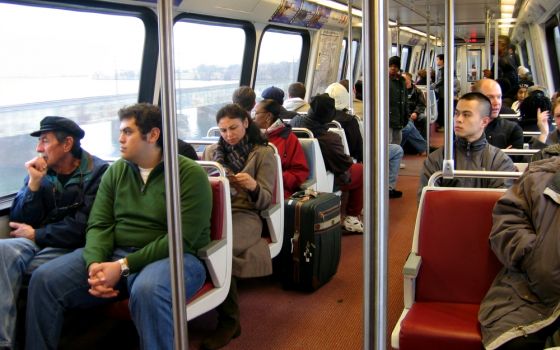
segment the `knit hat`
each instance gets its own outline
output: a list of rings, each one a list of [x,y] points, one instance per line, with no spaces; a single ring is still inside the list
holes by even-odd
[[[335,106],[336,110],[343,110],[349,107],[349,94],[345,87],[341,83],[336,82],[331,84],[327,87],[325,91],[329,96],[335,100]]]
[[[261,97],[264,99],[270,99],[274,100],[280,104],[281,105],[283,104],[284,96],[285,95],[283,90],[277,87],[273,86],[267,88],[261,93]]]
[[[310,105],[307,116],[311,119],[315,120],[323,124],[331,122],[334,118],[336,112],[335,105],[335,100],[328,95],[329,94],[324,93],[315,96],[311,98]]]

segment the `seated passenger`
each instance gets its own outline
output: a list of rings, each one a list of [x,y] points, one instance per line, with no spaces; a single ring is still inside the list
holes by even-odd
[[[282,172],[284,192],[284,197],[288,198],[295,192],[301,190],[300,186],[309,177],[309,169],[305,155],[296,135],[291,130],[291,126],[283,123],[279,116],[281,106],[274,100],[267,99],[258,103],[253,111],[253,118],[256,125],[261,129],[265,130],[265,134],[270,142],[276,146],[281,159]]]
[[[501,118],[499,115],[505,113],[502,103],[502,91],[499,84],[495,80],[489,79],[482,79],[473,84],[472,91],[481,93],[487,97],[491,102],[491,110],[490,121],[486,127],[485,132],[489,144],[501,149],[512,148],[523,149],[523,131],[519,125],[512,121]]]
[[[180,155],[184,156],[193,160],[198,160],[198,156],[196,152],[196,151],[192,145],[180,139],[178,139],[178,148],[177,150]]]
[[[289,111],[281,105],[283,105],[285,95],[283,90],[275,86],[271,86],[262,91],[261,96],[264,99],[271,99],[275,101],[282,106],[281,111],[280,115],[281,119],[291,119],[298,114],[294,111]]]
[[[335,101],[325,93],[313,97],[310,102],[310,107],[307,116],[297,116],[289,122],[294,127],[302,127],[310,129],[318,140],[323,158],[325,162],[326,169],[334,174],[335,178],[335,183],[341,191],[348,192],[347,208],[341,208],[341,211],[345,217],[343,221],[343,227],[346,231],[355,232],[363,232],[363,226],[362,222],[359,218],[363,205],[363,168],[362,164],[353,162],[352,158],[344,153],[344,148],[340,137],[336,134],[328,131],[328,123],[332,121],[336,113],[335,105]]]
[[[362,80],[357,80],[355,84],[354,85],[354,90],[353,88],[354,93],[353,106],[354,115],[360,120],[364,120],[363,113],[364,115],[363,96],[363,84]]]
[[[39,137],[36,151],[40,154],[25,163],[28,174],[24,181],[24,185],[14,198],[10,213],[11,239],[0,239],[0,325],[0,348],[15,348],[16,304],[22,281],[27,281],[36,268],[49,261],[84,245],[87,220],[103,174],[108,167],[107,163],[83,150],[79,144],[85,133],[73,120],[49,115],[40,122],[40,130],[33,132],[31,136]]]
[[[232,279],[229,293],[225,300],[217,309],[219,315],[217,329],[214,334],[203,341],[203,348],[208,349],[218,349],[228,344],[230,340],[239,336],[241,331],[236,278],[257,277],[272,274],[272,262],[267,242],[261,237],[263,222],[259,212],[269,208],[272,202],[276,172],[276,162],[272,148],[266,146],[268,142],[246,112],[236,104],[228,104],[217,112],[216,119],[221,136],[217,144],[207,147],[204,152],[203,159],[216,161],[223,165],[226,169],[232,190],[233,256]]]
[[[557,100],[552,108],[553,114],[554,119],[556,124],[556,128],[549,132],[550,125],[549,121],[550,117],[550,111],[541,111],[540,108],[537,111],[537,116],[538,120],[537,124],[539,128],[540,132],[539,136],[533,138],[533,142],[531,144],[531,148],[542,149],[548,146],[559,143],[560,137],[560,100]]]
[[[296,112],[301,112],[306,113],[309,108],[309,104],[305,100],[306,89],[304,84],[299,82],[291,84],[288,88],[288,99],[283,101],[283,106],[286,110]]]
[[[256,103],[256,95],[254,91],[251,87],[247,86],[241,86],[235,90],[232,96],[232,102],[237,104],[242,107],[245,111],[251,112],[254,107]]]
[[[515,171],[515,167],[511,159],[499,149],[489,144],[484,134],[484,129],[490,121],[491,107],[490,99],[478,92],[472,92],[463,95],[459,100],[456,107],[454,117],[454,129],[455,133],[454,148],[454,162],[456,170]],[[454,179],[439,179],[439,185],[443,187],[461,187],[494,188],[507,187],[503,179],[463,178]],[[429,178],[435,172],[443,169],[444,147],[441,147],[429,155],[424,164],[420,179],[420,185],[418,189],[418,200],[423,188],[427,185]]]
[[[478,316],[481,327],[483,345],[487,349],[537,349],[552,348],[559,345],[557,332],[560,327],[558,306],[560,302],[560,259],[558,259],[558,244],[560,237],[560,158],[554,158],[530,164],[528,171],[498,200],[493,210],[493,225],[489,238],[490,247],[503,265],[481,303]]]
[[[117,300],[118,296],[130,295],[129,309],[140,338],[140,348],[145,349],[173,349],[173,326],[168,235],[165,191],[164,164],[162,160],[162,120],[159,108],[145,103],[139,103],[119,110],[121,158],[111,165],[103,177],[88,221],[87,240],[84,248],[57,258],[39,267],[33,274],[30,282],[28,295],[26,349],[57,349],[66,309],[94,307]],[[198,250],[210,242],[210,219],[212,207],[212,194],[207,175],[201,167],[192,160],[179,156],[181,211],[183,233],[185,287],[187,300],[198,291],[206,279],[206,268],[196,256]]]
[[[327,87],[325,91],[329,96],[335,100],[336,113],[334,119],[340,123],[345,133],[349,148],[350,156],[360,163],[363,162],[363,141],[357,118],[348,112],[349,102],[349,94],[345,87],[339,83],[332,83]]]
[[[520,105],[527,95],[528,86],[525,84],[520,84],[518,90],[516,94],[516,101],[514,102],[513,103],[511,107],[514,112],[518,114],[520,113]]]
[[[520,107],[520,111],[521,119],[519,123],[524,131],[539,131],[538,122],[538,111],[544,112],[552,109],[551,101],[545,88],[536,85],[529,88],[528,89],[527,95]],[[549,122],[549,130],[552,126],[550,120]]]
[[[412,75],[406,71],[403,75],[406,85],[408,105],[408,122],[402,130],[402,135],[401,146],[405,149],[411,149],[413,154],[423,154],[426,152],[427,144],[422,134],[425,134],[426,128],[426,118],[425,114],[426,104],[423,92],[412,83]]]

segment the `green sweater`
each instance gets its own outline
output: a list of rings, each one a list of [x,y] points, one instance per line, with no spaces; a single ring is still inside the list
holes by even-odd
[[[115,249],[121,247],[133,247],[139,249],[126,256],[131,272],[136,272],[152,262],[168,257],[168,244],[164,170],[163,163],[158,164],[151,172],[145,185],[142,180],[137,166],[121,159],[110,166],[103,177],[92,209],[89,217],[86,238],[86,243],[83,256],[87,266],[95,262],[105,262],[111,257]],[[192,160],[179,156],[179,161],[183,246],[184,252],[196,255],[197,250],[210,242],[210,224],[212,205],[212,193],[206,172]]]

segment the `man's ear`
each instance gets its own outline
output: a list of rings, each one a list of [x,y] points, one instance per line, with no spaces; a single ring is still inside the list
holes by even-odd
[[[74,142],[74,138],[70,136],[67,136],[63,145],[63,148],[64,152],[70,152],[73,147]]]
[[[490,117],[488,116],[484,116],[486,117],[482,117],[482,124],[483,128],[487,128],[485,127],[489,124],[490,120]]]
[[[161,130],[158,128],[155,127],[151,129],[147,136],[147,141],[151,143],[155,144],[159,138],[159,137],[161,133]]]

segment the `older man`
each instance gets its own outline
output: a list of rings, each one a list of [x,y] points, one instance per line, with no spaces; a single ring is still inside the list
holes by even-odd
[[[80,145],[80,141],[85,135],[84,131],[72,120],[56,116],[47,116],[40,123],[40,129],[30,134],[39,138],[36,149],[38,155],[25,163],[28,174],[24,181],[24,185],[14,199],[10,213],[11,239],[0,240],[0,318],[0,347],[14,348],[15,344],[16,303],[21,285],[35,269],[44,263],[84,245],[87,219],[100,183],[102,175],[108,167],[107,163],[83,150]]]

